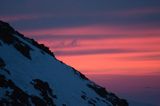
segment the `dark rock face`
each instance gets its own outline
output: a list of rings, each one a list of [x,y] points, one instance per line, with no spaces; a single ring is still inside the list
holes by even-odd
[[[50,85],[46,82],[41,81],[43,80],[38,79],[34,79],[33,82],[30,83],[33,84],[34,88],[40,91],[40,95],[42,96],[45,101],[46,104],[49,104],[49,106],[55,106],[55,105],[52,98],[55,98],[55,95],[53,95],[52,90],[49,86]]]
[[[16,86],[12,80],[7,80],[5,76],[4,75],[0,75],[0,88],[4,88],[9,89],[11,90],[6,90],[5,95],[5,97],[4,98],[0,100],[1,106],[7,106],[5,105],[10,106],[30,106],[29,99],[29,95],[23,91],[23,90]]]
[[[26,40],[38,48],[47,53],[53,57],[55,57],[53,52],[47,47],[43,44],[40,44],[33,39],[27,38],[22,34],[16,31],[16,34],[25,40]]]
[[[53,52],[50,51],[48,47],[47,47],[43,44],[38,44],[37,47],[43,50],[47,53],[54,57],[54,56]]]
[[[0,69],[10,75],[10,71],[5,68],[6,64],[2,58],[0,56]]]
[[[40,93],[43,98],[44,99],[40,99],[42,98],[34,95],[30,95],[25,92],[19,87],[16,85],[15,84],[12,80],[7,80],[5,76],[4,75],[0,75],[0,88],[8,89],[10,90],[6,90],[4,98],[3,97],[0,101],[0,106],[31,106],[31,104],[34,104],[36,106],[56,106],[53,101],[53,97],[54,99],[55,97],[52,93],[52,91],[48,84],[49,83],[44,82],[40,80],[34,80],[35,83],[34,84],[35,89],[39,90],[42,93]],[[31,101],[33,102],[30,102]]]
[[[81,98],[85,100],[87,99],[86,95],[81,95]]]
[[[125,99],[121,99],[116,96],[115,94],[107,92],[105,88],[99,86],[93,83],[94,84],[88,84],[87,86],[93,90],[100,96],[111,102],[113,105],[114,106],[128,106],[128,104],[126,100]]]
[[[6,64],[5,63],[1,57],[0,59],[0,68],[5,67]]]
[[[127,101],[124,99],[120,99],[118,102],[118,106],[128,106],[129,105]]]
[[[31,59],[30,52],[31,48],[30,50],[29,46],[26,45],[21,43],[18,43],[14,44],[14,47],[23,55],[29,59]]]
[[[92,106],[96,106],[98,102],[101,102],[99,101],[103,102],[104,101],[97,97],[95,98],[91,98],[87,95],[88,94],[82,91],[82,93],[81,98],[85,101],[90,105]],[[105,100],[104,104],[105,102],[107,106],[108,106],[108,104]]]
[[[81,78],[81,79],[85,80],[89,80],[86,76],[79,72],[74,68],[72,66],[72,71],[75,71],[73,72]]]
[[[14,30],[9,24],[4,22],[0,21],[0,40],[1,38],[3,42],[9,44],[13,43],[13,41],[14,37],[12,35],[15,31]]]
[[[93,106],[97,106],[91,101],[88,101],[88,105],[89,104]]]
[[[46,106],[46,105],[45,101],[37,96],[31,96],[32,103],[36,106]]]
[[[87,86],[92,89],[99,95],[104,98],[104,96],[105,98],[108,93],[105,88],[99,86],[94,84],[93,85],[89,84]]]

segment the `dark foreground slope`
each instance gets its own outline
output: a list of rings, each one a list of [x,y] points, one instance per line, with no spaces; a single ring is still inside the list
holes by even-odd
[[[87,78],[82,74],[73,68],[56,59],[53,53],[46,47],[42,44],[38,44],[37,42],[32,39],[27,38],[13,29],[9,24],[4,22],[0,21],[0,106],[59,106],[129,106],[125,99],[121,99],[114,94],[110,92],[106,91],[106,89],[94,83]]]

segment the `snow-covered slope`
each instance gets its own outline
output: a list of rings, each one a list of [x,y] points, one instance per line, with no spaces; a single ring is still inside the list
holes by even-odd
[[[82,74],[73,68],[56,59],[53,53],[46,47],[42,44],[38,44],[37,42],[32,39],[27,38],[13,29],[10,25],[4,22],[0,21],[0,106],[41,106],[128,106],[126,100],[118,98],[116,95],[105,90],[105,88],[99,86],[87,78]]]

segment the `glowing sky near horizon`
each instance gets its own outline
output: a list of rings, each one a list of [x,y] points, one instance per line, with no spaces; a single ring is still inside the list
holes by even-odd
[[[98,1],[96,0],[89,1],[83,0],[79,1],[69,0],[65,1],[46,0],[45,3],[41,0],[14,1],[2,0],[0,7],[0,19],[9,22],[20,32],[29,37],[34,38],[40,42],[46,45],[55,53],[56,57],[79,70],[83,73],[88,74],[105,74],[138,75],[160,75],[160,11],[159,4],[160,6],[160,1],[156,0],[136,0],[132,1],[120,0],[122,1],[116,0],[115,1],[105,0]],[[14,3],[7,3],[12,2]]]

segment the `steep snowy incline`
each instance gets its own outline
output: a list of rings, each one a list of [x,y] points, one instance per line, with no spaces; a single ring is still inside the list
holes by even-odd
[[[37,42],[32,39],[27,38],[13,29],[9,24],[4,22],[0,21],[0,106],[33,106],[91,106],[128,106],[126,100],[119,98],[114,94],[105,90],[105,88],[99,86],[87,78],[82,74],[73,68],[56,59],[53,53],[46,47],[42,44],[38,44]]]

